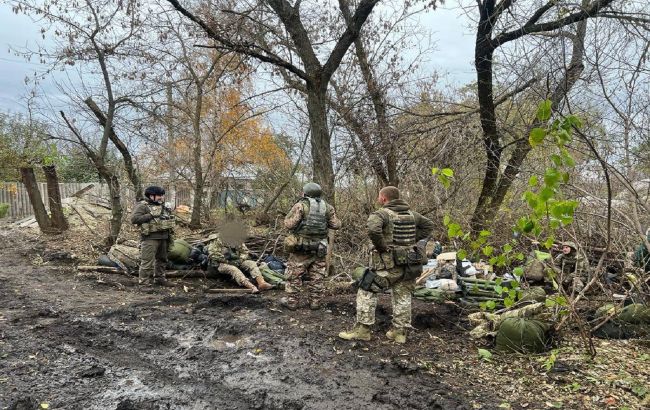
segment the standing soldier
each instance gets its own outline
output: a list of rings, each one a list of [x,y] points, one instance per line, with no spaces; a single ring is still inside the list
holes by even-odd
[[[554,260],[555,268],[556,272],[560,275],[559,281],[566,289],[571,288],[573,292],[579,292],[584,288],[588,274],[589,264],[579,252],[575,243],[571,241],[562,243],[561,252]]]
[[[282,304],[291,310],[298,307],[300,297],[295,296],[303,293],[302,284],[303,280],[307,281],[309,308],[315,310],[319,309],[323,286],[322,281],[325,275],[328,240],[328,229],[338,230],[341,225],[333,207],[321,198],[322,191],[320,185],[310,182],[303,187],[303,196],[292,208],[286,217],[284,222],[285,226],[291,233],[285,241],[285,247],[290,253],[287,263],[286,273],[287,279],[285,290],[289,293],[289,297],[283,299]]]
[[[165,285],[164,271],[167,260],[167,253],[173,242],[173,230],[175,223],[174,217],[170,209],[164,206],[165,189],[157,186],[148,186],[144,192],[145,200],[139,202],[133,211],[131,218],[132,223],[140,226],[141,234],[141,259],[139,271],[139,284],[150,284]]]
[[[357,318],[353,330],[339,333],[339,337],[346,340],[371,340],[370,328],[375,322],[375,313],[378,297],[377,293],[392,288],[392,302],[393,314],[392,329],[387,332],[386,336],[398,343],[406,343],[406,329],[411,326],[411,294],[415,286],[415,280],[422,271],[422,265],[426,259],[425,251],[416,246],[417,241],[427,238],[433,230],[434,226],[432,221],[416,212],[410,211],[409,205],[401,199],[398,188],[389,185],[380,190],[377,201],[383,207],[370,215],[367,222],[367,232],[374,248],[371,252],[371,266],[361,279],[357,296]]]
[[[210,264],[216,268],[217,272],[231,276],[238,285],[251,290],[252,293],[257,293],[261,290],[267,290],[272,288],[273,286],[266,282],[255,261],[251,260],[248,249],[243,242],[238,244],[234,243],[225,244],[218,234],[213,234],[208,237],[208,252]],[[244,272],[248,273],[256,282],[257,286],[252,283],[245,275]]]

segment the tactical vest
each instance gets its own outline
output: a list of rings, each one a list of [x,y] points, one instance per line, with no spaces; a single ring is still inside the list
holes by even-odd
[[[141,235],[146,236],[152,233],[167,230],[172,230],[175,225],[174,217],[169,210],[162,205],[154,205],[146,201],[141,201],[141,203],[147,206],[150,213],[155,217],[150,221],[140,225]],[[159,219],[161,215],[165,215],[170,219]]]
[[[562,255],[560,260],[562,272],[566,274],[571,274],[575,272],[576,270],[577,258],[574,256]]]
[[[315,199],[309,197],[303,200],[305,205],[308,203],[309,209],[307,215],[303,216],[303,219],[300,224],[294,232],[294,233],[300,237],[312,239],[322,239],[327,238],[328,232],[327,209],[327,203],[321,199]]]
[[[401,247],[410,247],[416,244],[416,225],[415,218],[412,212],[407,210],[397,212],[387,208],[384,208],[380,211],[385,213],[388,217],[390,222],[385,233],[385,238],[386,244]]]

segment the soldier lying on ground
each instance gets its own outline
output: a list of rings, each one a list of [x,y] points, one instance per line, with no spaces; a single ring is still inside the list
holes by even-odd
[[[255,261],[251,260],[248,249],[244,243],[227,245],[218,234],[213,234],[208,237],[208,244],[209,264],[215,268],[217,272],[231,276],[239,286],[249,289],[254,293],[264,290],[271,289],[273,286],[266,282]],[[247,273],[252,279],[256,281],[257,286],[244,274]]]

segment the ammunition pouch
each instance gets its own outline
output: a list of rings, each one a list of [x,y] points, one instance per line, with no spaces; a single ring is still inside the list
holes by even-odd
[[[384,290],[376,281],[377,276],[376,271],[369,268],[366,268],[362,276],[358,281],[357,286],[361,289],[369,292],[376,293],[380,292]]]
[[[146,236],[152,233],[157,232],[168,230],[171,231],[175,226],[175,220],[173,216],[169,216],[164,219],[154,217],[150,222],[144,223],[141,226],[141,235]]]
[[[284,243],[285,252],[296,253],[315,254],[319,257],[325,257],[327,253],[327,239],[306,238],[295,235],[291,234],[285,238]]]
[[[385,252],[380,252],[374,249],[371,253],[371,269],[376,270],[389,270],[395,267],[395,260],[391,251]]]
[[[399,246],[393,248],[392,252],[394,261],[396,266],[404,268],[404,280],[411,280],[420,276],[423,271],[423,264],[426,263],[426,254],[423,248],[416,246],[404,247],[406,246]]]

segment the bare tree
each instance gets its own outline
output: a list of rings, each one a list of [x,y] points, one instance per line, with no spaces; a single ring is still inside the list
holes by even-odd
[[[362,26],[379,0],[361,0],[343,32],[339,35],[324,64],[319,60],[313,37],[319,34],[308,31],[301,9],[303,3],[299,1],[292,5],[286,0],[265,0],[251,6],[245,2],[240,9],[225,7],[220,10],[222,14],[238,17],[234,20],[238,30],[233,30],[233,25],[227,26],[213,16],[200,17],[198,13],[189,11],[177,0],[167,0],[181,13],[196,23],[223,48],[246,55],[288,71],[304,83],[307,94],[307,106],[309,115],[311,134],[311,147],[314,179],[321,184],[327,197],[333,200],[334,188],[334,175],[330,143],[331,137],[327,122],[327,92],[329,81],[349,48],[358,36]],[[268,22],[271,16],[279,22],[284,32],[276,33],[285,48],[277,52],[264,46],[255,38],[273,33],[272,22]],[[258,35],[242,39],[241,30],[245,26]],[[300,62],[302,67],[293,62],[295,56]],[[317,9],[311,12],[318,13]]]

